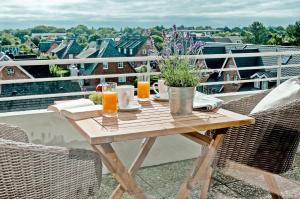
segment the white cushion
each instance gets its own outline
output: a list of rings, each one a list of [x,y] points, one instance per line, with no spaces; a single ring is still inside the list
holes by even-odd
[[[251,114],[266,110],[271,108],[279,106],[300,98],[300,77],[296,77],[288,80],[281,84],[273,90],[261,100],[251,112]]]

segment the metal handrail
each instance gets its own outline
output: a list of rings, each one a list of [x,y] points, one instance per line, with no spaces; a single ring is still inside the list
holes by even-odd
[[[145,74],[150,75],[159,75],[159,72],[149,72],[150,61],[161,60],[163,57],[155,56],[148,56],[146,57],[128,57],[106,58],[97,58],[75,59],[67,59],[45,60],[37,60],[15,61],[4,61],[0,62],[0,66],[30,65],[34,66],[39,65],[62,64],[96,63],[111,62],[128,62],[147,61],[148,71],[145,73],[132,73],[116,74],[98,75],[76,76],[66,77],[44,78],[27,79],[7,80],[0,80],[0,86],[3,84],[28,83],[35,82],[43,82],[56,81],[73,80],[96,79],[104,78],[125,77],[133,77],[143,75]],[[289,68],[300,67],[300,63],[298,64],[281,65],[282,56],[300,55],[300,51],[286,51],[284,52],[271,52],[249,53],[227,54],[198,55],[192,55],[182,56],[191,59],[203,59],[226,58],[249,57],[278,56],[278,65],[266,66],[259,66],[235,68],[208,69],[204,69],[203,72],[211,72],[232,71],[236,71],[264,69],[277,69],[277,77],[268,78],[260,79],[247,79],[232,81],[206,82],[199,84],[202,86],[216,85],[233,84],[245,83],[263,81],[277,81],[277,86],[282,80],[297,76],[291,76],[281,77],[281,69],[291,67]],[[18,100],[43,98],[56,97],[71,96],[86,95],[92,93],[88,91],[85,92],[80,92],[58,93],[51,94],[31,95],[8,97],[4,97],[0,98],[0,101]]]

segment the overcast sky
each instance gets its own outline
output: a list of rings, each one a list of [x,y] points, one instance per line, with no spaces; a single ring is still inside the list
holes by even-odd
[[[103,26],[114,27],[118,28],[128,26],[138,26],[147,27],[157,25],[165,25],[170,26],[173,24],[181,25],[181,24],[194,26],[203,25],[210,25],[214,27],[235,26],[244,26],[248,25],[255,20],[259,20],[267,25],[285,25],[293,23],[300,19],[300,0],[202,0],[0,0],[0,29],[9,28],[19,28],[30,27],[41,24],[68,27],[80,24],[97,27]]]

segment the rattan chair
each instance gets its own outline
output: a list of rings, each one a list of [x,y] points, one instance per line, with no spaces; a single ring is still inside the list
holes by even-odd
[[[255,167],[274,173],[281,173],[285,172],[291,168],[296,154],[300,138],[300,99],[295,100],[287,104],[272,108],[268,110],[253,114],[249,114],[256,105],[269,91],[266,91],[261,93],[248,96],[238,100],[227,102],[222,108],[253,117],[257,120],[254,125],[230,128],[225,136],[224,141],[217,154],[216,162],[218,166],[223,167],[228,159],[240,163]]]
[[[26,134],[22,129],[5,124],[0,124],[0,198],[27,198],[25,199],[44,198],[58,199],[67,198],[87,198],[94,195],[100,188],[102,172],[102,166],[101,161],[97,155],[93,151],[74,149],[69,149],[61,147],[54,147],[32,144],[28,143],[28,138]]]

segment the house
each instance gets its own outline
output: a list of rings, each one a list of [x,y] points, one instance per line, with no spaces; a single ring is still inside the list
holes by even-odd
[[[78,82],[67,80],[65,81],[60,81],[38,82],[31,82],[19,84],[20,83],[14,83],[4,84],[0,85],[0,97],[9,97],[16,96],[33,95],[50,94],[57,93],[78,92],[82,90],[78,83]],[[39,78],[43,78],[50,77],[49,66],[47,65],[40,66],[36,65],[32,66],[21,66],[16,64],[15,66],[0,66],[0,80],[30,79]],[[21,111],[27,110],[42,109],[46,108],[55,101],[60,100],[75,99],[83,97],[81,96],[74,96],[72,97],[59,97],[49,98],[35,99],[13,100],[2,101],[0,104],[0,112]],[[14,60],[11,59],[10,57],[3,53],[0,53],[0,63],[7,61],[15,61],[22,60],[35,59],[33,57],[28,55],[20,56],[16,56]]]
[[[0,80],[7,80],[24,79],[33,79],[34,77],[30,74],[22,67],[20,65],[16,64],[15,66],[0,66]],[[0,52],[0,62],[11,61],[13,61],[9,56],[5,54]]]
[[[49,39],[64,38],[68,37],[67,36],[67,33],[32,33],[31,37],[34,38],[32,37],[37,37]]]
[[[72,39],[68,40],[64,40],[55,48],[51,50],[51,52],[53,56],[57,56],[60,59],[71,59],[75,57],[81,52],[83,48],[77,43],[75,39]]]
[[[20,51],[19,47],[15,47],[11,46],[13,47],[0,47],[0,54],[1,52],[5,53],[9,53],[15,56],[16,55],[18,55]]]
[[[223,43],[231,43],[242,44],[243,42],[242,43],[242,38],[239,36],[228,36],[226,37],[214,37],[212,38],[214,42]]]
[[[241,36],[228,36],[228,37],[231,42],[229,43],[233,43],[242,44],[243,43],[242,38]]]
[[[40,52],[43,53],[47,54],[51,53],[51,51],[59,46],[59,42],[55,41],[46,41],[44,42],[40,42],[38,47]]]
[[[32,49],[37,49],[38,47],[35,43],[34,44],[30,38],[29,38],[25,41],[25,45],[26,45]]]
[[[217,76],[216,73],[212,73],[207,81],[207,82],[232,81],[250,79],[260,79],[262,80],[248,83],[237,83],[218,85],[202,86],[198,89],[205,93],[210,94],[225,92],[250,91],[251,90],[262,90],[272,88],[276,83],[276,79],[270,80],[263,80],[267,78],[277,78],[277,69],[275,68],[266,69],[246,70],[238,70],[219,72]],[[299,47],[274,46],[268,45],[259,45],[231,43],[207,43],[203,50],[203,54],[222,54],[229,53],[227,54],[244,53],[272,52],[285,51],[300,51]],[[253,67],[278,65],[278,57],[274,56],[266,56],[260,57],[244,57],[223,59],[205,59],[206,64],[209,69],[232,68]],[[300,55],[288,55],[282,57],[280,61],[282,66],[281,71],[281,75],[285,77],[300,76],[300,71],[299,67],[284,67],[284,65],[293,64],[300,64]]]
[[[232,41],[227,37],[214,37],[212,38],[214,42],[225,43],[232,43]]]
[[[132,65],[128,62],[107,62],[103,63],[81,64],[79,71],[80,75],[98,75],[113,74],[132,73],[136,72]],[[99,39],[95,42],[91,42],[81,53],[76,56],[76,58],[100,58],[119,57],[124,56],[117,50],[115,42],[111,39]],[[101,82],[106,81],[113,81],[119,84],[133,84],[135,77],[120,77],[118,78],[109,78],[100,80],[98,79],[91,80],[85,83],[93,86],[97,84],[101,81]]]
[[[157,52],[157,50],[151,37],[133,36],[127,36],[120,38],[116,45],[117,50],[122,56],[129,57],[147,56],[150,54]],[[146,62],[132,62],[131,64],[134,68],[138,67],[142,65],[146,65],[148,63]]]

